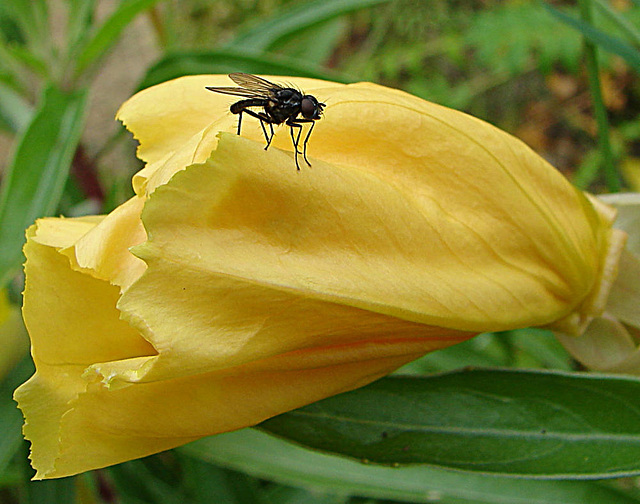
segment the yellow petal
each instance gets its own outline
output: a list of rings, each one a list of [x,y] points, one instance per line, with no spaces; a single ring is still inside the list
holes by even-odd
[[[368,355],[362,348],[346,349],[342,354],[343,363],[336,363],[332,356],[329,365],[322,367],[322,357],[315,354],[306,361],[298,355],[288,356],[226,371],[198,374],[187,377],[141,384],[110,390],[97,381],[70,401],[64,414],[57,397],[49,398],[56,391],[50,387],[38,388],[40,383],[31,384],[32,380],[20,390],[19,400],[31,404],[30,419],[34,424],[33,428],[26,427],[25,432],[33,442],[32,464],[39,470],[36,479],[65,476],[141,457],[180,445],[209,434],[237,429],[257,422],[298,406],[363,385],[392,371],[421,354],[394,355],[393,351],[378,355],[381,350],[379,346]],[[48,439],[56,426],[49,421],[51,416],[58,417],[60,424],[60,439],[57,445]],[[36,430],[41,437],[32,437]]]
[[[208,269],[205,261],[196,263],[175,257],[166,251],[147,257],[150,268],[123,296],[119,304],[125,318],[138,328],[160,353],[152,369],[131,377],[123,370],[100,367],[100,374],[109,377],[109,384],[115,380],[129,381],[151,381],[223,369],[290,352],[311,351],[333,352],[335,361],[342,360],[346,345],[381,344],[380,356],[384,356],[394,344],[400,349],[411,347],[412,351],[398,350],[394,352],[417,354],[453,345],[474,334],[414,323],[337,303],[326,302],[306,292],[289,291],[276,286],[217,273]],[[371,358],[363,354],[364,361]]]
[[[296,173],[291,155],[275,151],[262,152],[261,146],[228,134],[209,163],[177,174],[171,183],[156,190],[144,210],[144,219],[154,238],[136,252],[147,262],[160,254],[184,265],[197,265],[202,271],[294,292],[419,323],[475,332],[548,324],[570,315],[593,290],[608,249],[607,231],[586,199],[565,182],[556,181],[555,195],[564,189],[566,200],[555,214],[556,201],[543,207],[532,205],[530,200],[544,197],[524,195],[518,203],[529,210],[525,213],[516,208],[510,215],[503,202],[491,203],[489,187],[462,188],[453,202],[415,194],[424,189],[392,183],[367,169],[315,162],[313,167]],[[542,170],[540,177],[553,178]],[[421,186],[430,186],[431,182],[422,181]],[[566,234],[561,227],[568,221]]]
[[[209,327],[198,326],[198,316],[167,340],[155,339],[161,355],[120,318],[115,306],[120,289],[69,260],[68,253],[90,236],[107,219],[42,219],[30,231],[25,252],[27,256],[24,316],[32,339],[37,373],[14,394],[26,417],[25,436],[32,441],[32,462],[38,471],[36,478],[60,477],[161,451],[206,435],[251,425],[274,415],[333,394],[366,384],[429,351],[467,339],[471,334],[428,327],[328,303],[256,291],[254,305],[238,306],[231,297],[237,285],[222,283],[219,287],[227,297],[227,306],[220,306],[219,329],[211,320]],[[169,268],[174,290],[154,298],[166,306],[157,305],[161,318],[172,317],[178,294],[208,309],[219,293],[195,271]],[[166,288],[165,272],[156,270],[130,289],[150,301],[158,283]],[[247,326],[262,322],[263,328],[243,354],[230,357],[226,345],[241,351],[241,317]],[[299,307],[290,319],[277,320],[275,309],[292,308]],[[117,381],[129,380],[131,386],[118,386]],[[269,351],[270,341],[283,340]],[[181,291],[185,281],[194,290]],[[231,337],[237,331],[238,343]]]
[[[96,362],[115,360],[136,356],[155,354],[153,348],[134,330],[121,320],[115,305],[119,296],[119,288],[105,281],[72,269],[69,259],[60,252],[82,237],[75,233],[82,228],[82,235],[96,225],[73,219],[43,219],[29,229],[25,249],[27,260],[25,264],[26,282],[24,296],[23,316],[32,341],[32,351],[36,365],[56,366],[69,364],[86,366]],[[63,231],[66,227],[68,239],[62,239]]]
[[[138,355],[152,355],[156,352],[137,332],[120,319],[120,313],[114,308],[119,295],[119,288],[95,277],[72,269],[68,258],[61,251],[71,246],[102,222],[102,218],[42,219],[28,230],[25,251],[27,261],[25,265],[26,281],[24,296],[23,316],[32,342],[32,354],[37,370],[36,374],[16,391],[15,396],[26,418],[24,430],[25,436],[32,441],[32,464],[46,473],[54,464],[57,455],[62,416],[70,409],[70,403],[88,384],[81,377],[86,366],[96,362],[117,360]]]
[[[563,321],[557,312],[550,316],[557,328],[577,334],[593,314],[601,313],[611,277],[616,271],[606,272],[606,266],[616,263],[616,252],[621,249],[622,235],[608,230],[612,217],[595,208],[555,170],[523,144],[509,135],[475,118],[422,100],[402,92],[366,83],[345,86],[320,82],[293,82],[328,103],[324,116],[316,125],[309,146],[310,156],[337,164],[379,173],[384,180],[400,186],[429,209],[429,218],[438,217],[432,222],[448,231],[441,245],[448,247],[472,230],[483,236],[491,236],[484,247],[483,254],[467,254],[467,261],[476,261],[480,270],[494,252],[492,242],[503,240],[502,250],[508,249],[508,242],[516,242],[525,255],[509,253],[513,269],[520,269],[528,277],[541,276],[536,285],[546,284],[554,291],[546,294],[560,298],[565,305],[566,317]],[[216,144],[216,131],[234,131],[235,118],[226,109],[229,97],[205,91],[201,108],[212,106],[210,124],[185,130],[189,137],[180,136],[181,147],[159,140],[158,145],[173,146],[161,152],[166,156],[147,166],[144,180],[137,184],[138,190],[149,194],[191,163],[202,163]],[[156,94],[193,97],[202,91],[202,85],[226,85],[226,77],[207,76],[180,80],[150,90],[148,97],[134,98],[121,115],[134,116]],[[284,126],[275,137],[272,146],[292,150],[291,140]],[[248,118],[242,135],[259,140],[262,134],[257,122],[250,123]],[[582,306],[566,306],[575,302],[579,291],[589,294],[581,297]],[[543,306],[531,306],[532,310],[550,312]],[[137,123],[129,119],[135,134]],[[142,143],[154,144],[151,139],[142,139]],[[450,212],[458,225],[451,225]],[[554,263],[548,269],[543,263]]]
[[[212,122],[214,118],[225,114],[223,102],[206,102],[207,95],[213,93],[206,91],[205,86],[221,86],[229,80],[224,76],[191,76],[178,79],[146,89],[125,102],[117,113],[117,118],[122,121],[140,143],[137,156],[144,161],[152,163],[179,149],[195,134]]]
[[[139,142],[138,157],[150,164],[134,178],[134,188],[137,194],[142,194],[146,181],[158,167],[180,150],[182,156],[192,158],[181,167],[206,160],[215,146],[215,141],[208,151],[203,152],[199,142],[206,129],[211,130],[212,124],[217,121],[211,139],[215,140],[218,131],[235,131],[238,118],[230,113],[229,106],[239,98],[211,92],[205,89],[206,86],[235,86],[227,75],[198,75],[179,78],[147,89],[139,93],[123,104],[117,116],[134,135]],[[296,77],[265,76],[272,81],[280,84],[285,81],[309,93],[314,93],[318,88],[342,87],[342,84]],[[261,129],[248,127],[244,129],[254,139],[262,138]],[[197,154],[198,149],[204,157],[199,158]]]
[[[146,238],[146,234],[140,220],[140,215],[145,199],[135,196],[101,219],[95,226],[88,230],[69,246],[60,252],[68,257],[73,268],[109,282],[119,286],[123,290],[140,277],[146,267],[144,263],[129,252],[129,248],[143,242]]]

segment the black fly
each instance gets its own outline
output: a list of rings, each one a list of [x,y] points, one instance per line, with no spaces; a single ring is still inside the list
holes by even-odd
[[[301,91],[276,84],[254,75],[243,73],[232,73],[228,76],[240,87],[206,87],[209,91],[238,96],[246,98],[231,105],[230,110],[233,114],[239,114],[237,135],[241,133],[242,114],[246,113],[260,120],[265,139],[267,143],[265,150],[267,150],[274,136],[274,125],[285,123],[290,127],[290,132],[295,150],[295,159],[297,170],[301,170],[298,163],[298,154],[302,153],[306,163],[311,166],[306,156],[307,144],[316,120],[320,119],[325,105],[321,103],[312,95],[304,95]],[[303,143],[303,151],[299,152],[299,143],[304,123],[312,123]],[[255,107],[261,107],[263,111],[250,110]],[[268,135],[265,123],[269,125],[270,132]],[[294,136],[294,127],[298,130]]]

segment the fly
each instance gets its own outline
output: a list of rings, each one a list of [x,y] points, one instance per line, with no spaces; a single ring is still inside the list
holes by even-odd
[[[233,114],[239,114],[237,134],[241,134],[242,114],[245,113],[259,119],[267,143],[264,150],[268,150],[274,135],[273,125],[285,124],[290,127],[290,132],[295,152],[295,164],[299,171],[298,154],[302,154],[307,165],[312,166],[307,158],[307,144],[316,120],[320,119],[325,105],[311,95],[304,95],[301,91],[274,83],[254,75],[243,73],[232,73],[228,76],[240,87],[206,87],[209,91],[243,97],[245,98],[231,105],[230,110]],[[302,152],[298,150],[303,127],[306,122],[312,124],[304,139]],[[251,108],[262,108],[257,112]],[[265,125],[269,124],[269,134]],[[294,128],[298,130],[294,135]]]

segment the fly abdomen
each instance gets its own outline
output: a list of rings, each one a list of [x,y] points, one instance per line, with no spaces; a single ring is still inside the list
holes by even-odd
[[[253,99],[248,99],[239,101],[235,103],[230,106],[230,111],[234,114],[238,114],[248,107],[264,107],[268,100],[255,98]]]

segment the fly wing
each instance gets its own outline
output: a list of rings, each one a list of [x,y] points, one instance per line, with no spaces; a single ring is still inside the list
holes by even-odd
[[[206,89],[214,92],[248,98],[256,98],[265,99],[265,93],[238,87],[213,87],[207,86]]]
[[[241,73],[230,73],[229,76],[239,87],[206,87],[208,90],[219,93],[244,97],[247,98],[268,99],[273,98],[276,91],[284,88],[281,86],[251,74]]]
[[[276,84],[257,76],[250,74],[236,72],[229,74],[229,77],[242,88],[263,94],[261,96],[272,96],[277,91],[283,89],[283,86]]]

